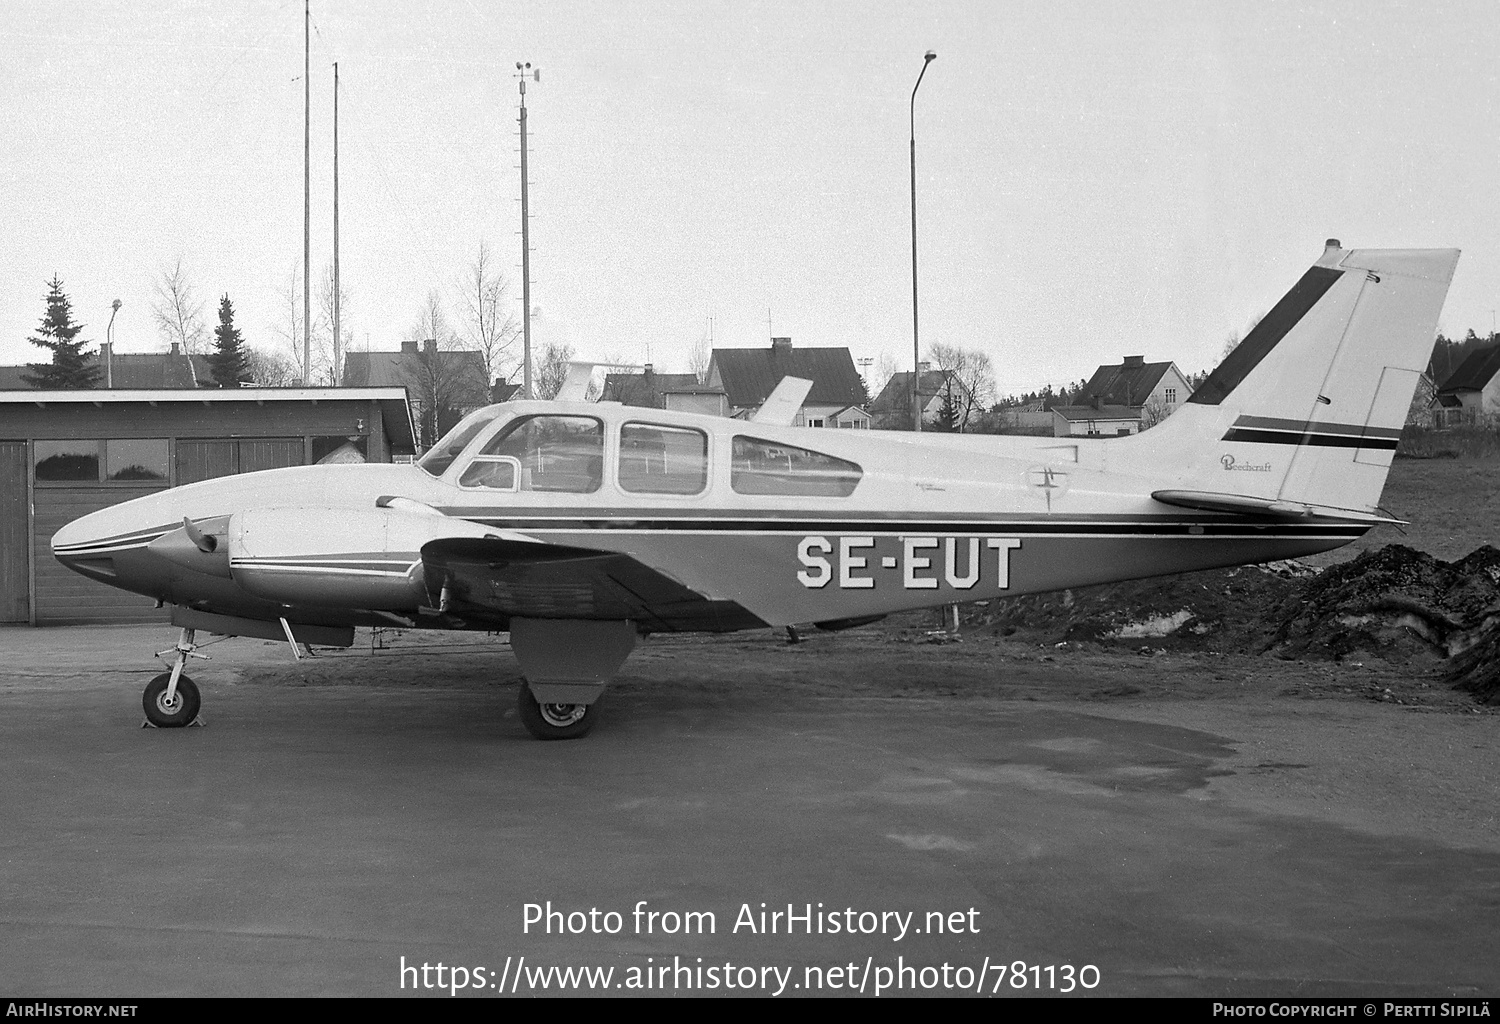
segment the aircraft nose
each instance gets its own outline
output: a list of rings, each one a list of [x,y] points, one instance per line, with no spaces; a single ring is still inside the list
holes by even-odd
[[[117,578],[116,561],[120,556],[143,548],[162,533],[161,528],[133,529],[128,517],[122,516],[117,506],[90,513],[66,524],[52,536],[51,545],[54,556],[59,562],[84,575],[110,582]]]
[[[94,512],[73,520],[65,525],[55,533],[51,539],[51,547],[55,557],[65,562],[81,553],[100,546],[108,537],[104,513]]]
[[[105,512],[94,512],[67,523],[52,536],[51,545],[54,557],[65,566],[88,577],[108,582],[116,577],[113,555],[119,546],[111,544],[113,529]]]

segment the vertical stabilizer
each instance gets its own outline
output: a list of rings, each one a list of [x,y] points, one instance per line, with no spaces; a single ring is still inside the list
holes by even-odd
[[[1155,443],[1189,444],[1193,452],[1177,484],[1187,489],[1364,513],[1375,511],[1419,377],[1430,359],[1438,319],[1459,255],[1457,250],[1344,250],[1332,239],[1324,254],[1209,377],[1178,413],[1150,432]],[[1187,434],[1212,437],[1208,442],[1190,443]]]

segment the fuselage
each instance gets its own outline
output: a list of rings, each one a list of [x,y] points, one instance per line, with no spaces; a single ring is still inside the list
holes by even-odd
[[[53,536],[55,557],[85,576],[175,605],[246,618],[343,625],[400,621],[416,625],[454,625],[437,614],[441,583],[423,575],[423,538],[496,537],[626,556],[719,605],[745,613],[718,617],[721,627],[857,619],[907,609],[1310,554],[1346,543],[1369,529],[1367,521],[1287,521],[1178,508],[1152,500],[1152,491],[1174,487],[1218,450],[1181,447],[1180,431],[1106,439],[925,434],[797,428],[608,404],[516,402],[473,413],[416,465],[330,465],[273,470],[184,485],[78,518]],[[503,598],[544,619],[549,595],[540,589]],[[1226,425],[1204,421],[1204,435],[1222,435]],[[496,621],[469,617],[469,628],[494,628]],[[1210,419],[1212,409],[1178,413]]]

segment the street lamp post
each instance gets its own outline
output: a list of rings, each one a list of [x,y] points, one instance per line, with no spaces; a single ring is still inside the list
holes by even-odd
[[[912,91],[910,108],[911,214],[912,242],[913,326],[914,361],[911,396],[914,430],[920,432],[922,428],[922,413],[920,401],[920,357],[918,303],[917,242],[915,136],[914,108],[916,94],[928,66],[938,55],[930,49],[924,56],[924,63]]]
[[[112,388],[112,364],[114,352],[113,345],[113,324],[118,311],[122,305],[121,300],[115,299],[112,303],[112,312],[107,328],[108,357],[105,361],[105,389]]]
[[[539,69],[533,69],[531,62],[517,62],[516,66],[520,96],[519,112],[520,144],[522,267],[522,279],[523,374],[522,397],[530,400],[533,396],[531,338],[531,314],[529,262],[529,222],[527,148],[527,111],[525,103],[525,81],[528,76],[539,83]]]

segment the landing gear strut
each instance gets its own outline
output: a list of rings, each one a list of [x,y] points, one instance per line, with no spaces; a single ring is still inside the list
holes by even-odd
[[[177,656],[171,671],[154,677],[143,692],[143,708],[146,718],[145,727],[178,728],[201,722],[198,716],[201,705],[200,693],[192,679],[182,672],[188,657],[209,660],[209,655],[198,653],[194,642],[195,630],[184,627],[177,643],[173,648],[157,653],[158,657],[175,652]]]
[[[579,738],[587,734],[593,727],[598,717],[597,703],[540,703],[533,695],[529,684],[523,682],[518,693],[518,714],[524,726],[534,738],[542,740],[555,740]]]

